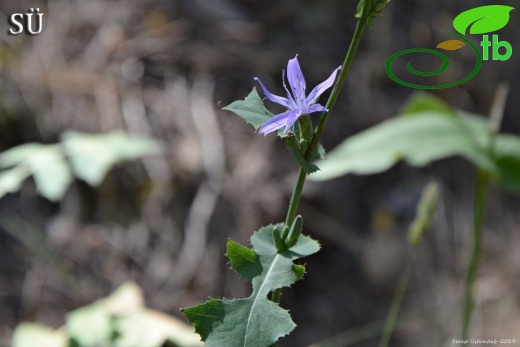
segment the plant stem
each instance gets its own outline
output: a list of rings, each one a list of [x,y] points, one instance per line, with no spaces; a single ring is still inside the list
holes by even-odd
[[[473,227],[473,243],[471,255],[465,282],[465,292],[463,316],[462,331],[462,340],[468,340],[471,319],[474,308],[474,286],[478,270],[481,255],[482,229],[487,188],[490,177],[486,171],[480,169],[477,174],[473,215],[474,220]],[[496,90],[489,118],[488,125],[490,136],[489,148],[488,149],[490,155],[493,156],[493,152],[494,140],[498,132],[503,118],[509,87],[507,84],[500,84]]]
[[[327,111],[322,114],[320,119],[305,155],[307,162],[312,160],[317,150],[320,138],[324,130],[331,112],[335,105],[345,81],[357,51],[366,23],[366,13],[371,5],[371,0],[366,0],[362,16],[357,24],[348,50],[343,63],[340,74],[335,84],[326,104]],[[286,219],[286,225],[290,226],[293,222],[296,216],[299,202],[305,181],[306,175],[304,170],[300,169],[296,185],[291,198]]]
[[[364,29],[366,25],[369,11],[371,7],[372,0],[365,0],[362,16],[357,23],[356,27],[343,63],[340,74],[335,84],[326,104],[327,111],[322,114],[320,119],[305,155],[305,160],[310,161],[314,158],[319,142],[321,136],[324,130],[331,112],[335,105],[357,51]],[[294,221],[296,216],[306,177],[304,169],[300,168],[297,180],[289,205],[285,224],[290,227]],[[271,296],[271,300],[276,303],[280,303],[281,293],[281,289],[276,289]]]
[[[473,243],[468,270],[466,275],[465,286],[465,295],[463,315],[462,340],[468,339],[469,329],[474,306],[474,298],[473,291],[480,260],[481,253],[482,233],[482,228],[487,187],[489,179],[488,174],[482,170],[479,170],[477,174],[476,192],[473,215],[474,213],[473,232]]]
[[[400,308],[410,280],[414,263],[413,256],[414,255],[410,255],[400,276],[397,288],[392,300],[390,308],[384,324],[378,347],[387,347],[395,327]]]

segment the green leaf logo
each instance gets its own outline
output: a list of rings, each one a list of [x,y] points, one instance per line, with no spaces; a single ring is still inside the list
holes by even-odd
[[[501,29],[509,22],[509,12],[515,8],[503,5],[488,5],[486,6],[477,7],[463,12],[456,17],[453,22],[453,25],[456,30],[464,36],[469,26],[470,28],[470,34],[486,34]]]
[[[440,48],[446,50],[457,50],[465,46],[465,43],[463,41],[457,40],[449,40],[441,42],[437,46],[437,48]]]

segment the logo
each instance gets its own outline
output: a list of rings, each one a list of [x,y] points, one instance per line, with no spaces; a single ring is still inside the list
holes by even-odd
[[[407,82],[396,76],[392,70],[392,65],[397,58],[410,53],[423,53],[432,54],[438,57],[442,61],[442,65],[438,70],[425,72],[414,69],[410,60],[406,66],[407,71],[418,76],[433,76],[443,73],[449,66],[449,58],[443,53],[434,49],[421,48],[407,49],[394,54],[386,61],[385,70],[388,76],[395,82],[407,87],[419,89],[440,89],[449,88],[460,85],[467,82],[477,75],[481,68],[484,61],[491,59],[494,60],[504,61],[510,58],[512,54],[512,45],[506,41],[500,41],[497,34],[489,35],[489,33],[496,31],[506,26],[510,18],[509,14],[514,8],[509,6],[501,5],[488,5],[470,9],[459,14],[453,21],[453,26],[456,32],[440,30],[454,37],[454,39],[444,41],[438,44],[436,48],[451,51],[457,50],[466,46],[470,47],[475,55],[475,64],[473,70],[465,77],[457,81],[440,85],[424,85],[411,83]],[[469,34],[476,35],[483,35],[480,44],[482,48],[482,54],[478,47],[465,37],[469,28]]]

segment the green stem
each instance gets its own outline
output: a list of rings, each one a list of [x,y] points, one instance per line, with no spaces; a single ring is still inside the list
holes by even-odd
[[[490,178],[489,173],[481,169],[477,173],[473,216],[474,220],[473,231],[473,242],[471,255],[465,282],[465,293],[462,328],[462,340],[468,340],[471,319],[474,308],[474,286],[478,270],[481,255],[482,229],[487,188]],[[498,132],[503,118],[509,87],[507,84],[500,84],[496,90],[489,118],[488,125],[490,136],[489,146],[488,151],[491,157],[493,157],[494,147],[494,141]]]
[[[371,6],[371,1],[365,1],[362,18],[358,22],[348,50],[344,60],[340,74],[337,80],[326,104],[327,111],[323,113],[316,128],[315,132],[305,156],[306,160],[310,161],[314,156],[319,143],[320,138],[324,130],[331,112],[335,105],[354,59],[356,53],[365,27],[367,22],[367,14],[368,10]]]
[[[326,104],[327,111],[322,114],[311,141],[305,155],[305,160],[310,161],[314,158],[319,142],[321,136],[324,130],[331,112],[335,105],[345,81],[361,40],[362,34],[367,23],[369,9],[371,8],[372,0],[365,0],[362,16],[357,23],[353,36],[342,66],[340,74],[335,84]],[[296,216],[306,177],[305,171],[300,168],[297,180],[289,205],[285,225],[291,226]],[[271,300],[276,303],[280,303],[281,293],[281,289],[276,289],[271,296]]]
[[[413,256],[410,256],[407,261],[403,270],[400,276],[397,288],[392,300],[390,308],[384,324],[378,347],[387,347],[395,327],[400,308],[409,283],[412,272],[414,262],[413,260]]]
[[[462,336],[462,340],[468,339],[469,329],[472,315],[474,308],[474,287],[481,255],[482,229],[487,187],[489,180],[489,176],[484,170],[479,170],[477,176],[476,189],[476,193],[474,205],[473,243],[468,270],[466,275],[465,286],[465,297],[463,315]]]
[[[305,155],[307,162],[312,160],[317,150],[320,138],[324,130],[331,112],[335,105],[345,81],[357,51],[366,23],[366,13],[362,13],[364,14],[358,22],[348,50],[343,63],[340,74],[335,84],[326,104],[327,111],[322,114],[320,119]],[[304,170],[300,169],[297,181],[290,203],[286,219],[286,225],[291,225],[296,217],[298,207],[306,176]],[[369,10],[372,1],[366,0],[364,8],[364,12]]]

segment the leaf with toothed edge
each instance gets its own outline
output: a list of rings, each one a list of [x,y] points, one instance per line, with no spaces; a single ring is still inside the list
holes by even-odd
[[[265,106],[263,100],[254,87],[249,95],[243,100],[237,100],[225,107],[223,109],[234,113],[251,125],[257,130],[269,120],[273,115]],[[277,135],[282,139],[290,135],[285,133],[283,128],[277,131]]]
[[[268,299],[269,293],[277,289],[290,286],[296,281],[302,278],[305,272],[304,266],[293,264],[294,260],[313,254],[319,250],[319,244],[309,237],[301,235],[295,246],[283,253],[278,253],[273,240],[273,232],[275,228],[283,227],[283,223],[262,228],[251,237],[252,249],[241,246],[232,241],[228,241],[227,255],[230,259],[232,269],[253,284],[253,292],[249,298],[232,300],[226,299],[212,299],[202,304],[184,309],[184,314],[190,321],[205,342],[205,347],[268,347],[282,337],[288,334],[294,329],[295,325],[287,311]]]
[[[271,112],[267,110],[265,106],[263,101],[256,90],[256,88],[253,88],[250,94],[243,100],[238,100],[223,108],[223,110],[231,111],[236,114],[243,119],[257,130],[259,128],[273,116]]]

